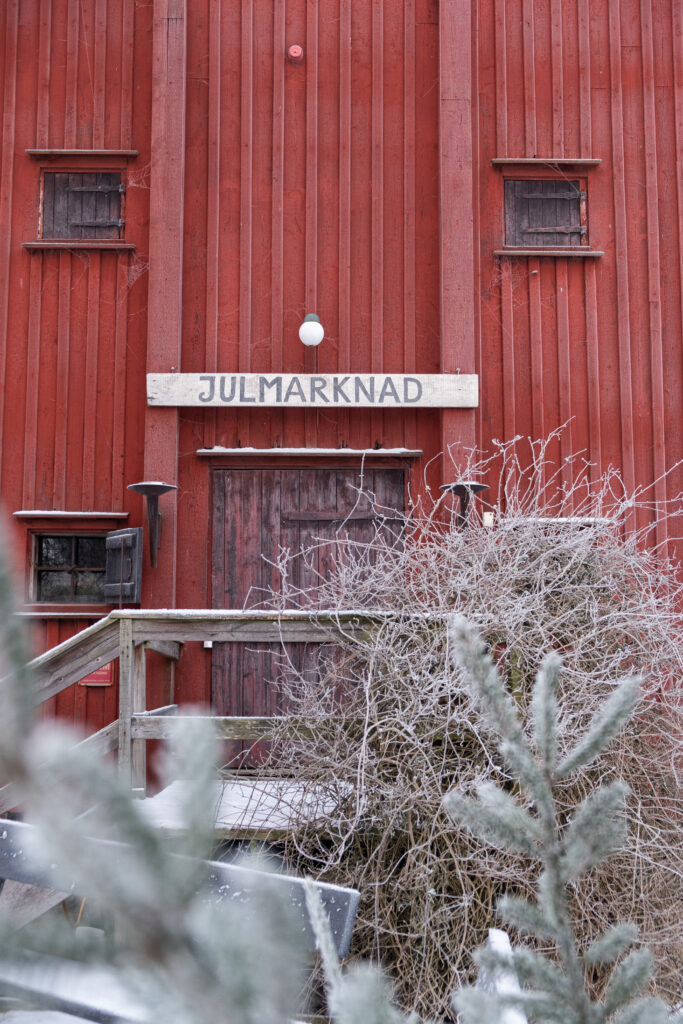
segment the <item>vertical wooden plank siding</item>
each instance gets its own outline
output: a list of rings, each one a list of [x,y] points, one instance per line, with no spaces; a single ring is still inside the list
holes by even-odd
[[[284,369],[284,345],[283,328],[284,308],[283,285],[284,221],[284,175],[286,118],[285,105],[284,66],[286,46],[286,13],[284,4],[275,4],[273,11],[273,78],[272,185],[271,218],[272,255],[271,264],[271,328],[272,336],[271,369],[278,372]]]
[[[184,222],[185,104],[187,41],[186,0],[162,0],[155,6],[153,44],[154,63],[151,144],[152,155],[149,242],[150,262],[149,275],[147,372],[180,370],[181,364],[182,287]],[[178,415],[176,409],[146,409],[144,459],[146,479],[161,480],[175,484],[178,471]],[[176,495],[173,491],[162,498],[165,542],[159,553],[156,570],[143,578],[143,598],[149,606],[174,607],[176,602],[176,556],[177,532]]]
[[[508,108],[507,85],[507,45],[506,0],[494,0],[495,44],[496,103],[496,156],[505,158],[508,154]]]
[[[595,264],[590,262],[585,269],[586,340],[588,425],[589,453],[591,466],[590,477],[592,482],[597,483],[603,472],[600,403],[600,368],[596,269]]]
[[[100,287],[102,263],[101,254],[94,252],[90,255],[89,266],[87,304],[85,384],[83,448],[83,471],[81,507],[87,509],[95,509],[95,463],[96,439],[93,427],[97,416],[97,372],[99,348],[99,318],[101,295]]]
[[[68,57],[66,72],[66,98],[64,114],[64,127],[63,146],[67,149],[72,149],[78,146],[77,132],[79,119],[78,118],[79,96],[78,87],[80,56],[80,42],[79,33],[81,4],[67,3],[67,28],[66,45]]]
[[[253,103],[254,89],[253,66],[253,0],[245,0],[241,6],[241,60],[242,64],[241,101],[241,127],[240,150],[241,156],[240,189],[241,202],[240,217],[239,306],[239,370],[247,373],[251,368],[252,239],[253,181]]]
[[[537,152],[536,129],[536,85],[535,76],[536,66],[535,43],[534,6],[533,0],[523,0],[523,51],[524,73],[524,115],[526,148],[525,156],[530,157],[546,155]]]
[[[654,493],[656,501],[661,502],[666,499],[666,455],[664,409],[664,376],[662,340],[659,198],[657,156],[657,131],[653,49],[652,0],[640,0],[643,66],[646,209],[647,218],[648,288],[649,312],[651,395]],[[667,537],[666,519],[659,515],[657,523],[657,542],[665,545]]]
[[[49,144],[49,127],[50,91],[52,47],[51,31],[52,27],[52,0],[44,0],[41,7],[39,34],[39,57],[38,61],[39,75],[38,96],[36,120],[36,147],[47,148]]]
[[[136,141],[133,134],[133,94],[135,27],[134,8],[132,4],[122,3],[121,8],[122,29],[121,38],[121,55],[120,59],[121,77],[120,94],[121,98],[120,111],[120,129],[119,144],[122,149],[135,148]],[[138,139],[137,144],[142,145]]]
[[[351,263],[352,259],[351,240],[351,165],[352,151],[351,80],[351,43],[352,37],[351,6],[352,0],[339,0],[339,172],[338,195],[339,242],[338,303],[337,317],[338,327],[338,342],[337,369],[341,370],[352,365],[351,350]],[[350,435],[349,415],[343,413],[340,419],[340,430],[342,439],[348,439]]]
[[[617,308],[619,352],[619,380],[621,436],[621,460],[626,488],[631,491],[635,488],[634,440],[631,377],[631,346],[629,304],[628,252],[625,183],[626,168],[625,164],[623,131],[624,127],[622,98],[620,4],[614,0],[608,0],[609,10],[611,114],[612,128],[612,158],[614,178],[614,225],[617,289]]]
[[[440,101],[439,115],[440,128],[441,306],[441,369],[445,372],[475,372],[475,345],[472,300],[474,292],[474,269],[473,264],[474,228],[472,207],[457,199],[472,192],[473,184],[472,106],[473,102],[471,48],[472,30],[470,5],[453,0],[445,0],[440,7],[439,43]],[[444,453],[451,445],[470,445],[474,442],[475,414],[445,411],[442,415],[442,440]]]
[[[67,445],[67,433],[70,380],[69,374],[71,331],[70,317],[72,272],[72,257],[67,251],[60,252],[58,281],[59,295],[57,339],[57,368],[55,386],[56,395],[53,492],[56,509],[66,509]]]
[[[677,153],[683,153],[683,7],[678,0],[672,0],[671,6],[673,61],[673,88],[675,119],[674,140]],[[683,160],[679,159],[676,164],[677,227],[678,231],[679,277],[683,282]],[[683,288],[681,288],[680,298],[681,320],[683,322]]]
[[[562,483],[566,488],[570,488],[572,471],[567,458],[574,452],[572,421],[572,377],[570,347],[569,287],[567,260],[557,258],[556,263],[557,323],[557,337],[558,359],[557,371],[559,390],[559,418],[561,423],[567,425],[560,439],[560,451],[562,462]]]
[[[11,223],[13,192],[13,151],[16,119],[17,81],[17,66],[18,5],[17,0],[10,0],[5,7],[5,32],[3,97],[2,158],[0,164],[0,222],[7,225]],[[9,305],[11,240],[9,231],[3,231],[0,264],[0,380],[5,381],[8,357],[7,342],[9,331]],[[5,407],[4,388],[0,388],[0,428],[4,425]],[[2,479],[4,452],[0,449],[0,483]]]
[[[107,54],[106,50],[107,36],[107,0],[96,0],[95,9],[94,32],[93,85],[93,112],[92,145],[95,149],[105,149],[106,76],[107,68]]]
[[[563,34],[564,30],[562,14],[562,0],[551,0],[551,39],[552,61],[552,156],[561,157],[565,155],[564,90]]]
[[[127,424],[126,405],[128,293],[128,268],[124,260],[118,260],[116,265],[115,294],[115,321],[113,394],[112,396],[113,420],[111,471],[111,487],[108,506],[112,511],[121,511],[123,507],[123,499],[125,482],[126,422]]]
[[[590,0],[578,0],[578,39],[579,57],[578,74],[580,133],[580,156],[584,158],[591,158],[593,154],[592,144],[591,93],[590,54]]]
[[[221,115],[220,96],[221,74],[221,27],[222,5],[220,0],[210,5],[208,98],[207,185],[206,310],[206,331],[203,368],[210,372],[218,369],[218,319],[220,276],[220,232],[219,228],[221,157]],[[204,445],[212,448],[216,439],[216,415],[214,410],[207,412],[204,425]]]
[[[40,376],[41,301],[42,285],[42,260],[35,259],[30,261],[29,319],[27,345],[26,378],[26,410],[24,428],[25,443],[22,488],[22,508],[35,508],[35,470],[37,459],[37,433],[39,410],[39,391],[38,384]]]

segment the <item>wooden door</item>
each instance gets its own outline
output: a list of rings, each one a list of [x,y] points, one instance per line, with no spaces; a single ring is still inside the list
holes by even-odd
[[[212,605],[216,608],[267,608],[274,592],[283,596],[287,607],[297,607],[303,598],[309,606],[321,603],[317,592],[322,579],[328,578],[337,559],[343,558],[347,540],[364,543],[373,540],[377,516],[383,516],[389,529],[400,529],[399,521],[390,519],[392,510],[404,511],[404,474],[402,469],[377,469],[361,471],[348,469],[272,469],[215,470],[213,474],[213,528]],[[320,654],[319,644],[264,644],[214,643],[212,667],[212,707],[218,715],[274,715],[284,712],[283,690],[286,676],[293,673],[316,678]],[[283,549],[296,556],[288,560],[286,578],[276,568]],[[243,762],[247,756],[240,745],[233,744],[230,757]]]

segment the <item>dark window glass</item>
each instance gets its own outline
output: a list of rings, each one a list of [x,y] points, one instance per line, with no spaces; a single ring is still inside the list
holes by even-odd
[[[72,541],[72,537],[52,536],[44,536],[38,538],[38,564],[46,566],[52,566],[59,567],[71,563]]]
[[[122,215],[122,196],[124,189],[121,173],[75,173],[50,171],[43,174],[42,237],[46,239],[118,239],[122,237],[123,222]]]
[[[587,244],[586,205],[586,193],[578,180],[509,180],[505,181],[506,245],[531,248],[579,246]]]
[[[95,567],[104,565],[106,556],[105,537],[88,537],[82,536],[76,538],[76,557],[75,562],[78,567]]]
[[[34,589],[35,601],[51,603],[101,603],[105,601],[104,594],[106,549],[104,536],[82,535],[41,535],[35,538]]]

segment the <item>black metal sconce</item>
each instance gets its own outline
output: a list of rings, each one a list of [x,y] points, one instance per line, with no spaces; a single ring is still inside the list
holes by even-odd
[[[484,490],[488,489],[489,485],[474,481],[463,480],[448,484],[441,485],[440,489],[444,491],[448,491],[457,496],[460,501],[460,509],[456,517],[456,524],[461,527],[467,527],[469,518],[469,507],[472,496]]]
[[[151,567],[156,567],[157,557],[157,551],[160,545],[161,531],[161,514],[158,508],[159,496],[171,490],[177,490],[177,486],[157,481],[144,481],[128,485],[128,489],[141,494],[145,497],[147,506],[149,543]]]

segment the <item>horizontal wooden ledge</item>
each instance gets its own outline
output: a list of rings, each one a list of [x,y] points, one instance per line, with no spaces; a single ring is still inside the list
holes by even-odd
[[[136,247],[135,243],[112,240],[87,239],[81,240],[58,239],[56,240],[39,240],[21,243],[24,248],[31,251],[40,250],[73,250],[134,251]]]
[[[134,158],[139,156],[139,151],[135,149],[61,149],[39,148],[27,148],[25,151],[28,156],[35,158],[72,157],[99,158]]]
[[[128,512],[100,511],[81,511],[26,509],[23,509],[13,512],[13,517],[22,518],[52,518],[105,519],[126,519],[130,516]]]
[[[517,248],[515,249],[508,249],[494,250],[493,255],[496,257],[532,257],[599,258],[605,255],[604,251],[600,251],[588,249],[571,248],[564,248],[550,249],[552,248],[528,249]]]
[[[495,166],[546,166],[558,167],[567,166],[594,167],[600,165],[602,161],[600,158],[555,158],[551,157],[541,158],[506,158],[493,158],[491,162]]]
[[[243,457],[295,457],[299,458],[314,457],[353,457],[357,458],[380,457],[419,458],[423,456],[423,450],[403,448],[380,449],[370,448],[357,449],[345,448],[258,448],[250,447],[232,448],[216,446],[210,448],[202,448],[195,451],[200,456]]]
[[[18,617],[27,618],[54,619],[89,619],[94,621],[102,619],[106,617],[108,613],[108,607],[101,611],[86,610],[82,611],[62,611],[44,608],[37,610],[33,609],[18,611],[15,613]]]

